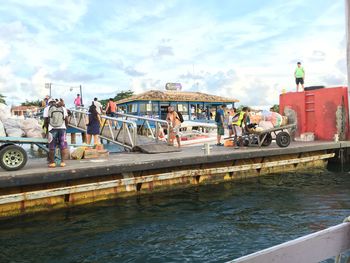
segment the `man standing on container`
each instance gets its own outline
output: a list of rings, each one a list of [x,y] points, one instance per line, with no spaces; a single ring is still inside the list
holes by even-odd
[[[301,65],[301,62],[297,62],[297,67],[294,74],[296,82],[296,90],[298,93],[299,89],[299,85],[300,83],[302,88],[301,91],[304,91],[304,85],[305,73],[304,69]]]
[[[224,114],[226,107],[226,105],[224,104],[220,106],[220,107],[217,111],[215,117],[215,121],[217,125],[217,146],[223,146],[223,144],[221,142],[221,136],[225,135],[224,134]]]

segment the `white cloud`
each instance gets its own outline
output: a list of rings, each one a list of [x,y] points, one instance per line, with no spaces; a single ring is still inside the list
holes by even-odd
[[[324,85],[344,84],[346,75],[344,39],[345,31],[343,15],[344,3],[327,1],[323,2],[298,0],[292,1],[267,1],[257,7],[251,5],[248,11],[241,15],[225,15],[225,1],[216,5],[209,1],[196,2],[170,1],[135,1],[131,4],[124,1],[110,1],[102,2],[95,0],[62,1],[12,0],[0,6],[0,92],[15,97],[35,99],[48,93],[44,88],[45,81],[68,86],[82,84],[87,97],[100,96],[110,96],[118,91],[130,88],[138,93],[150,89],[163,89],[166,82],[182,82],[184,89],[197,90],[237,98],[244,104],[272,104],[278,102],[278,95],[282,89],[295,90],[293,73],[297,60],[302,61],[306,71],[306,85]],[[238,1],[237,5],[249,5],[244,1]],[[71,100],[72,93],[66,92],[67,99]],[[31,90],[23,95],[18,95],[25,90]]]

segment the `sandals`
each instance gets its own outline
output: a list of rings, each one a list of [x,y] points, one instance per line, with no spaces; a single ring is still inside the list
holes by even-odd
[[[56,168],[56,163],[51,163],[47,166],[50,168]],[[60,163],[60,167],[65,167],[66,165],[66,163],[62,162]]]

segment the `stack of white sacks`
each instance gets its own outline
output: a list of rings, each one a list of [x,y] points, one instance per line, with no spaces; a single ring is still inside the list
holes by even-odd
[[[251,112],[250,117],[250,122],[258,124],[259,125],[255,129],[256,132],[260,132],[266,130],[274,128],[277,128],[281,126],[287,125],[288,119],[288,118],[279,114],[279,113],[267,111],[261,111],[259,112]]]
[[[23,119],[11,116],[11,111],[9,106],[0,103],[0,137],[20,137],[39,138],[43,138],[43,131],[38,121],[33,118]]]

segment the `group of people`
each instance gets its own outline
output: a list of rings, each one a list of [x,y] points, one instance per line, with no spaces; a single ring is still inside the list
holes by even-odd
[[[54,159],[57,146],[60,150],[61,154],[61,159],[60,166],[63,167],[67,164],[63,161],[67,155],[68,145],[67,143],[66,132],[68,125],[68,117],[70,113],[66,108],[63,99],[54,99],[48,96],[46,96],[42,102],[44,109],[43,113],[44,123],[43,127],[49,142],[49,152],[48,157],[49,167],[52,168],[57,167]],[[99,136],[100,132],[100,125],[101,121],[100,116],[104,113],[111,117],[116,117],[117,109],[116,104],[112,98],[110,98],[104,111],[102,105],[96,97],[94,99],[89,107],[86,122],[87,129],[86,136],[87,144],[91,144],[93,138],[94,144],[100,144]],[[77,96],[74,100],[74,104],[77,109],[83,106],[80,94],[77,94]]]
[[[225,144],[221,143],[221,138],[225,132],[225,124],[227,121],[227,127],[229,131],[229,135],[230,137],[234,136],[234,139],[236,143],[235,149],[240,147],[238,146],[243,144],[242,138],[243,132],[249,124],[249,111],[250,111],[249,107],[243,107],[239,113],[236,108],[232,108],[230,115],[226,117],[225,110],[226,112],[227,106],[224,104],[219,107],[216,113],[215,120],[217,127],[217,146],[222,146]]]
[[[117,115],[117,106],[113,99],[114,98],[110,98],[106,106],[106,108],[104,111],[102,104],[97,100],[99,99],[95,97],[88,109],[87,132],[87,143],[90,144],[93,136],[94,144],[98,144],[100,143],[99,139],[100,129],[100,125],[101,121],[100,116],[105,113],[108,116],[112,117],[116,117]]]

